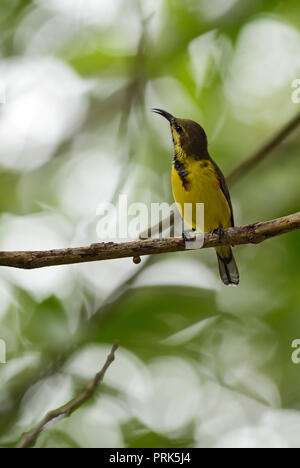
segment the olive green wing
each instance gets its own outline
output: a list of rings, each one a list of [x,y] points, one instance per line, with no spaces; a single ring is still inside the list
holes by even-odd
[[[216,163],[212,160],[216,173],[219,184],[222,191],[229,205],[231,214],[231,223],[233,227],[234,225],[234,220],[233,211],[230,194],[229,191],[226,181],[226,180],[222,172]]]

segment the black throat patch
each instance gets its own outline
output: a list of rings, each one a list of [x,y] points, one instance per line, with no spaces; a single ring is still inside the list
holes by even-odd
[[[179,161],[177,158],[176,154],[174,157],[174,167],[178,174],[181,180],[183,186],[186,191],[189,191],[190,189],[190,183],[187,179],[189,173],[186,169],[184,163]]]

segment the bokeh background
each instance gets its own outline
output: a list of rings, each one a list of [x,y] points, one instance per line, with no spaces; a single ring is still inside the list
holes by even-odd
[[[300,105],[292,102],[292,81],[300,77],[300,3],[296,0],[1,0],[0,7],[0,250],[43,249],[85,245],[96,241],[97,206],[103,201],[117,203],[120,194],[127,194],[131,202],[172,202],[170,185],[171,141],[168,124],[149,110],[158,106],[176,115],[199,121],[208,134],[210,152],[226,175],[260,147],[300,110]],[[75,397],[101,367],[114,339],[120,340],[120,349],[97,394],[78,411],[46,428],[38,439],[35,447],[300,447],[300,365],[292,364],[292,341],[300,337],[300,265],[299,231],[257,245],[236,247],[235,252],[242,279],[239,288],[227,288],[219,282],[215,254],[210,250],[144,258],[138,267],[129,259],[25,271],[2,267],[0,271],[0,337],[7,343],[7,364],[0,366],[0,447],[15,446],[23,433],[33,427],[49,411]],[[299,177],[300,133],[298,129],[260,165],[230,186],[237,224],[267,220],[300,210]]]

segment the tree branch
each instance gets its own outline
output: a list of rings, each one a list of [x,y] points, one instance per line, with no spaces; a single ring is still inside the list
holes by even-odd
[[[238,166],[226,177],[228,184],[232,184],[239,180],[244,174],[249,172],[254,167],[259,163],[272,151],[291,133],[300,125],[300,113],[299,113],[290,121],[269,141],[257,152],[248,158]]]
[[[120,243],[113,243],[113,242],[94,244],[84,247],[61,249],[42,251],[12,251],[0,252],[0,266],[6,266],[24,269],[33,269],[42,267],[72,264],[129,257],[136,258],[140,256],[167,253],[186,250],[185,242],[180,236],[175,238],[159,239],[151,239]],[[221,238],[218,233],[214,232],[205,233],[203,248],[215,247],[221,245],[225,245],[254,244],[259,243],[269,238],[295,230],[300,228],[300,211],[291,215],[265,222],[261,222],[238,227],[230,228],[225,230]]]
[[[104,377],[107,370],[114,360],[115,358],[115,353],[119,346],[118,342],[115,342],[113,345],[105,363],[101,370],[97,373],[93,380],[89,383],[85,390],[78,396],[62,407],[57,409],[53,410],[47,414],[37,427],[28,433],[24,435],[17,447],[18,448],[29,448],[34,445],[39,434],[44,429],[47,424],[53,421],[59,417],[64,416],[70,415],[74,410],[76,410],[84,403],[93,396],[98,386],[102,381]]]

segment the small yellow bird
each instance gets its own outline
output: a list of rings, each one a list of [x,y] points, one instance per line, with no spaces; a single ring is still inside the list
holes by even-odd
[[[193,230],[197,229],[194,206],[198,203],[204,203],[204,232],[217,231],[222,235],[222,230],[234,225],[233,211],[229,192],[225,178],[218,166],[209,155],[207,145],[207,137],[202,127],[192,120],[176,118],[164,110],[155,108],[152,110],[166,118],[170,124],[175,152],[173,160],[172,175],[172,186],[174,198],[185,220]],[[220,246],[215,249],[217,254],[220,276],[222,281],[226,285],[239,283],[239,272],[230,246]],[[184,204],[192,204],[193,208],[192,219],[185,217]]]

